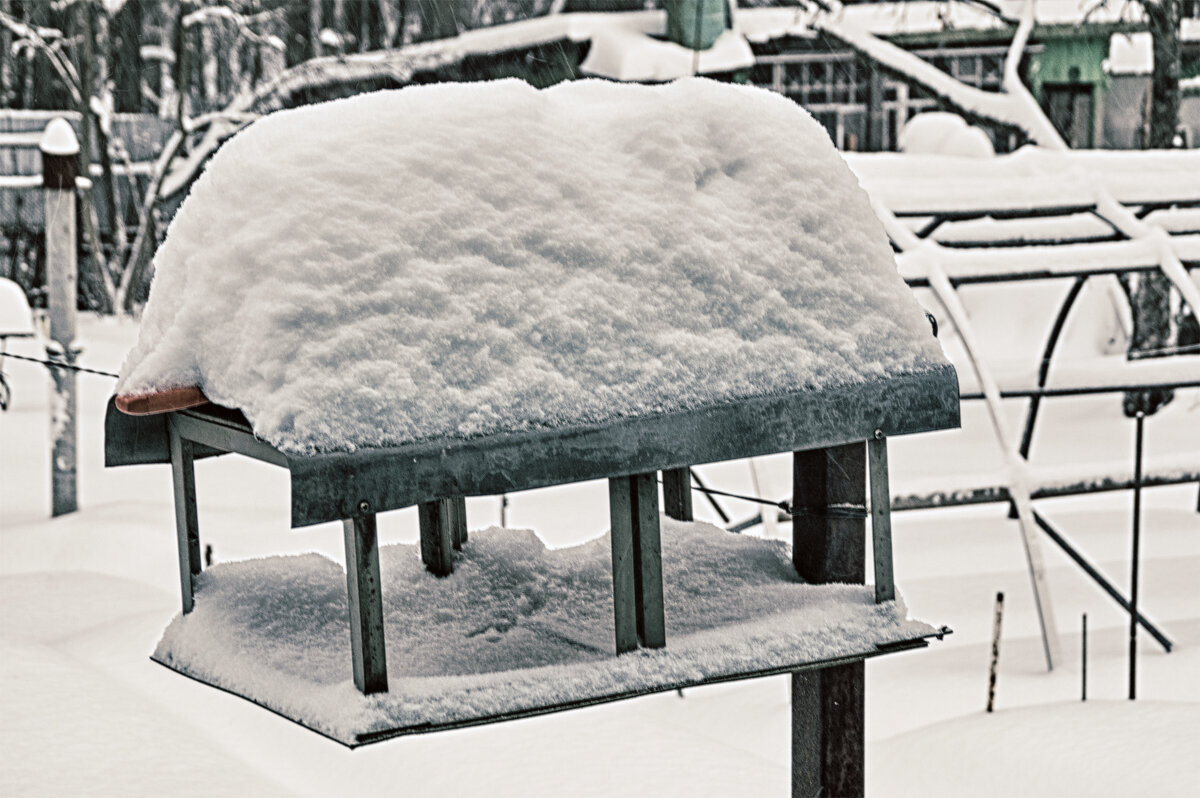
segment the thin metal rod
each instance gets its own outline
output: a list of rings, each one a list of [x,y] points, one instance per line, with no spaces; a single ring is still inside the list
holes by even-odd
[[[1039,527],[1094,581],[1127,612],[1133,612],[1132,606],[1111,583],[1093,566],[1039,513],[1035,511],[1034,518]],[[1159,643],[1168,654],[1173,648],[1172,641],[1139,612],[1135,615],[1138,621]]]
[[[1082,614],[1081,647],[1082,647],[1081,659],[1081,701],[1087,701],[1087,665],[1088,661],[1087,652],[1087,614],[1086,612]]]
[[[1144,436],[1144,413],[1139,411],[1136,416],[1135,456],[1134,469],[1132,556],[1130,627],[1129,642],[1129,699],[1133,701],[1136,697],[1136,654],[1138,617],[1140,547],[1141,507],[1141,482]]]
[[[1012,272],[968,275],[964,274],[948,275],[949,282],[956,288],[962,285],[977,284],[1054,280],[1085,275],[1110,275],[1128,273],[1157,272],[1161,267],[1156,263],[1151,264],[1125,265],[1097,268],[1066,269]],[[911,288],[930,288],[929,277],[906,277],[905,282]],[[1188,260],[1183,266],[1189,270],[1196,268],[1198,263]]]
[[[731,521],[729,516],[713,496],[711,491],[703,482],[694,468],[689,470],[692,480],[706,497],[715,511],[721,519],[723,523],[727,524]]]
[[[1051,361],[1067,319],[1074,304],[1089,276],[1080,274],[1075,280],[1065,297],[1045,343],[1037,378],[1037,389],[1045,389]],[[1033,396],[1026,413],[1026,419],[1019,450],[1021,457],[1028,459],[1042,396]]]
[[[892,501],[893,512],[926,509],[936,509],[944,507],[1007,502],[1012,501],[1006,486],[990,486],[957,491],[952,490],[921,495],[895,496]],[[1133,482],[1132,478],[1120,479],[1105,477],[1093,479],[1083,479],[1070,485],[1050,485],[1034,489],[1030,494],[1033,500],[1127,490],[1132,490]],[[1167,471],[1143,476],[1141,486],[1145,488],[1200,482],[1200,470],[1180,471]]]
[[[1150,383],[1133,383],[1113,385],[1074,387],[1003,390],[999,392],[1001,398],[1057,397],[1113,393],[1136,392],[1159,389],[1175,389],[1200,387],[1200,379],[1172,382]],[[973,401],[987,398],[981,391],[960,394],[961,401]]]

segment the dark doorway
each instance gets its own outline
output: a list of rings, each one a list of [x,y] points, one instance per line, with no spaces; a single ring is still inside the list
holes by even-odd
[[[1071,148],[1089,148],[1093,146],[1092,131],[1093,107],[1093,87],[1089,84],[1043,84],[1043,108],[1059,133]]]

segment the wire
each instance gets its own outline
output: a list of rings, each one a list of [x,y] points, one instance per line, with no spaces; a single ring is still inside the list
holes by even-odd
[[[57,368],[98,375],[118,379],[120,375],[110,372],[91,369],[62,362],[30,357],[9,353],[5,353],[3,357],[43,364],[51,368]]]
[[[789,502],[785,501],[776,501],[745,495],[727,492],[715,489],[697,485],[692,485],[691,490],[710,495],[718,495],[741,500],[751,502],[777,507],[787,512],[791,513],[791,506]],[[662,480],[657,480],[661,484]]]

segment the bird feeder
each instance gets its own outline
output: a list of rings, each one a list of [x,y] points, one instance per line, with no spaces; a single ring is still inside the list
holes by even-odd
[[[899,276],[866,198],[816,122],[789,102],[764,92],[693,80],[654,88],[583,81],[540,92],[519,83],[442,86],[366,96],[269,117],[225,145],[185,202],[162,249],[139,344],[129,357],[106,419],[107,465],[169,463],[173,471],[183,610],[155,656],[166,665],[246,696],[352,746],[404,734],[498,721],[697,685],[773,674],[794,673],[797,721],[828,729],[797,748],[798,783],[839,784],[820,758],[838,744],[861,748],[862,659],[923,644],[940,631],[908,620],[893,598],[886,446],[888,438],[958,425],[957,378]],[[189,638],[189,618],[225,600],[202,576],[194,460],[237,453],[288,470],[293,528],[336,521],[343,525],[349,642],[342,677],[370,699],[369,728],[349,728],[208,670],[200,637]],[[420,675],[394,664],[422,645],[387,608],[390,590],[405,591],[404,608],[458,597],[431,619],[478,611],[495,585],[452,591],[501,567],[508,530],[471,531],[464,500],[588,480],[607,480],[610,517],[589,521],[610,531],[603,572],[611,582],[611,615],[586,637],[587,615],[608,597],[579,606],[579,622],[550,628],[552,613],[591,580],[575,560],[537,575],[538,598],[436,650],[480,645],[431,699]],[[794,452],[792,564],[767,581],[782,605],[730,623],[734,598],[681,592],[673,581],[683,562],[719,573],[753,562],[776,568],[783,545],[691,525],[692,465]],[[416,506],[425,571],[389,583],[388,571],[408,566],[380,556],[377,515]],[[488,635],[520,662],[529,647],[556,651],[526,667],[480,664]],[[800,614],[776,614],[799,590],[833,609],[808,627]],[[718,607],[710,626],[682,626],[704,600]],[[866,518],[874,546],[874,589],[865,586]],[[729,563],[699,563],[711,546],[729,553]],[[849,690],[845,712],[828,704],[836,690]],[[696,543],[671,549],[669,533]],[[471,558],[487,547],[488,569]]]

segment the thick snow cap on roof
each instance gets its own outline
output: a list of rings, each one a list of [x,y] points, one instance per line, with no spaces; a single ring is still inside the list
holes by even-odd
[[[862,190],[818,123],[791,101],[764,90],[690,79],[654,87],[581,80],[540,91],[518,81],[426,86],[372,94],[271,114],[220,149],[180,209],[155,260],[156,274],[137,344],[125,359],[118,391],[126,396],[197,384],[213,402],[242,409],[259,436],[287,452],[311,453],[607,422],[920,371],[946,363],[922,313],[897,274],[890,246]]]

